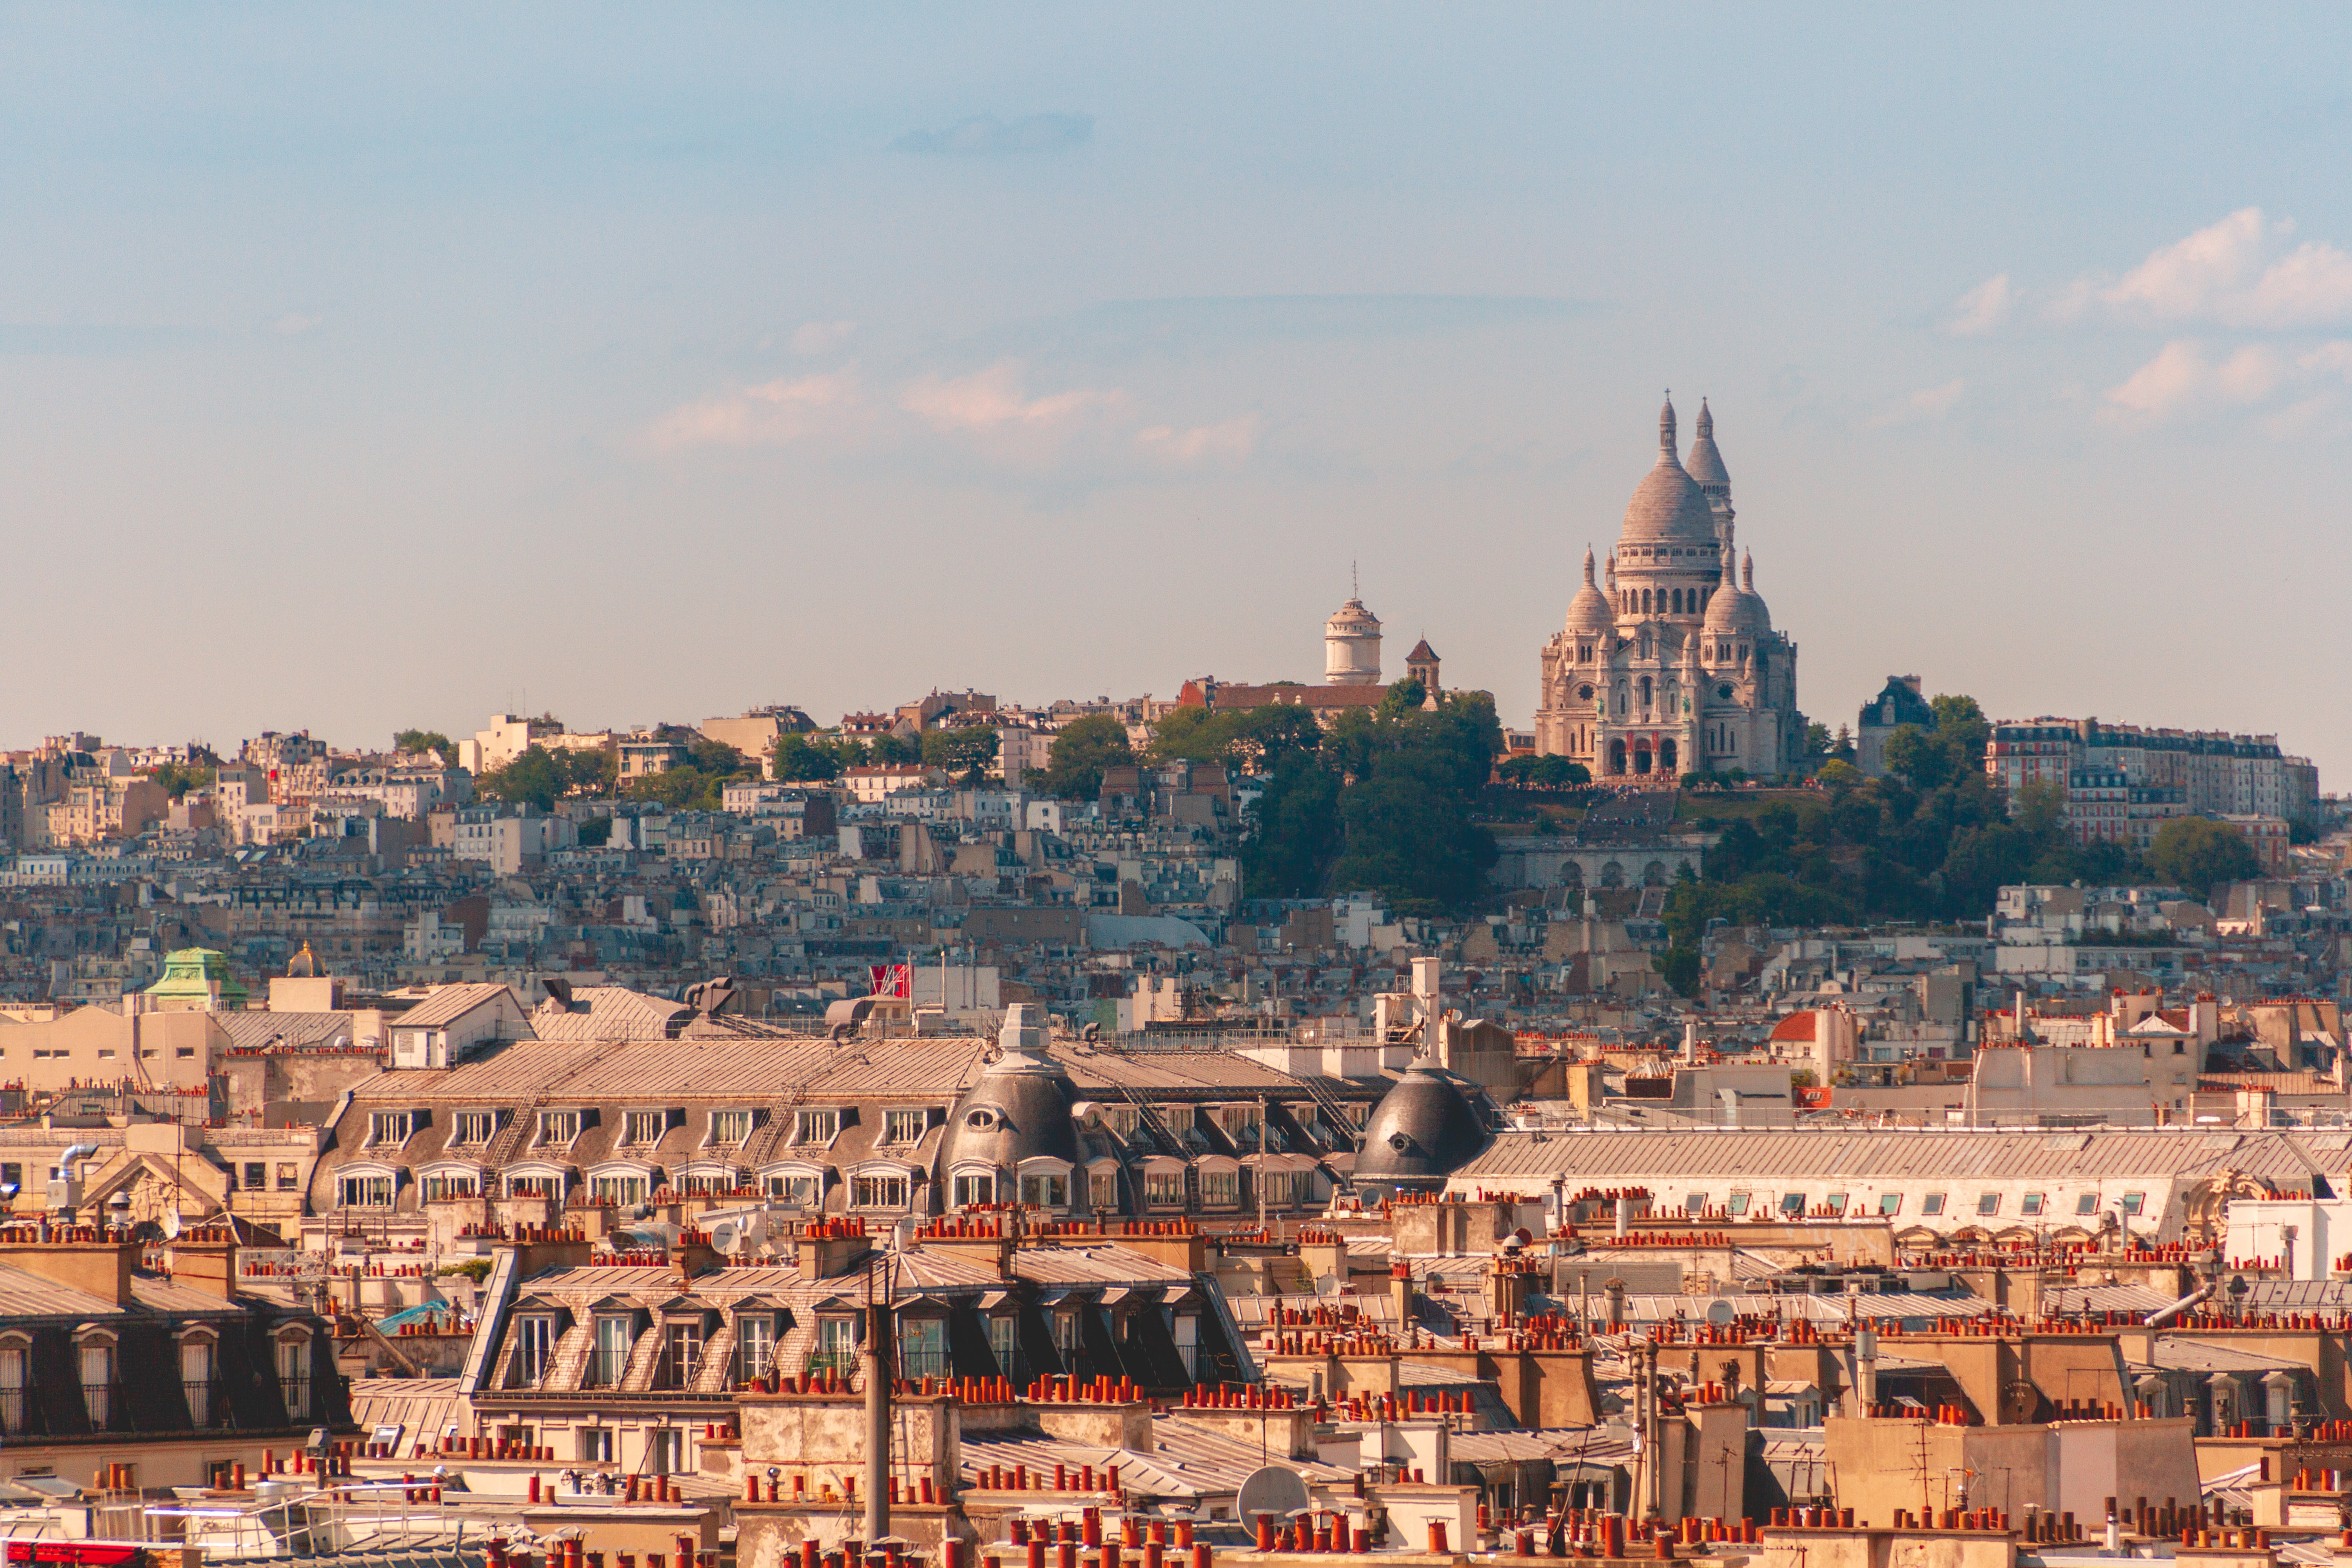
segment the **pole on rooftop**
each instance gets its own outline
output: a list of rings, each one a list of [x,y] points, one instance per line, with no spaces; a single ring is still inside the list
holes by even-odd
[[[890,1384],[895,1361],[887,1256],[867,1271],[868,1303],[865,1350],[866,1437],[865,1539],[869,1544],[890,1534],[888,1491],[890,1422]],[[877,1275],[881,1277],[877,1293]]]

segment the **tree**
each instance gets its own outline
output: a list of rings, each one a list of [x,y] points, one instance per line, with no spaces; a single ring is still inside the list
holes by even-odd
[[[567,765],[541,745],[532,744],[503,767],[486,771],[474,781],[477,795],[512,804],[533,805],[547,812],[572,788],[572,777]]]
[[[911,766],[922,761],[919,742],[915,739],[890,732],[875,735],[870,743],[872,763],[881,766]],[[853,739],[848,743],[855,746],[857,742]]]
[[[592,798],[608,797],[617,792],[619,760],[616,752],[601,748],[567,748],[553,754],[566,779],[566,794],[572,796]]]
[[[774,778],[786,782],[822,782],[838,777],[843,767],[835,752],[804,734],[788,731],[779,735],[772,748]]]
[[[2216,884],[2251,879],[2260,875],[2261,861],[2242,831],[2233,825],[2201,817],[2180,817],[2166,822],[2158,830],[2146,858],[2159,877],[2179,885],[2199,901],[2206,900]]]
[[[1204,707],[1178,707],[1161,717],[1154,726],[1149,754],[1152,761],[1161,763],[1181,761],[1225,763],[1231,759],[1238,714],[1213,713]]]
[[[2055,781],[2034,779],[2026,781],[2020,786],[2012,805],[2012,817],[2019,828],[2038,840],[2054,839],[2063,832],[2064,791]]]
[[[429,751],[437,754],[445,765],[455,765],[457,746],[446,735],[437,731],[408,729],[397,732],[394,738],[394,748],[404,754],[417,755]]]
[[[1317,896],[1327,890],[1328,870],[1339,853],[1341,836],[1339,816],[1340,782],[1335,772],[1310,754],[1292,752],[1277,760],[1262,795],[1247,810],[1241,854],[1246,895],[1253,898],[1301,898]]]
[[[978,786],[987,779],[987,764],[998,755],[1000,742],[999,731],[992,727],[970,726],[925,731],[921,743],[921,761],[927,765],[942,769],[968,786]]]
[[[1936,716],[1935,736],[1950,747],[1956,766],[1969,771],[1981,771],[1990,727],[1976,700],[1964,695],[1937,695],[1929,703]]]
[[[1677,944],[1669,946],[1664,952],[1654,958],[1652,967],[1675,993],[1685,997],[1696,995],[1702,974],[1701,955],[1696,947]]]
[[[1815,775],[1822,784],[1834,789],[1845,789],[1857,786],[1866,782],[1865,775],[1850,763],[1832,756],[1822,763]]]
[[[191,790],[208,787],[217,776],[214,769],[195,764],[167,762],[152,770],[150,776],[167,795],[172,801],[178,802]]]
[[[1136,759],[1124,723],[1109,714],[1093,714],[1072,721],[1058,732],[1048,752],[1048,764],[1040,776],[1040,787],[1048,795],[1071,800],[1099,796],[1106,769],[1134,765]]]
[[[1953,775],[1951,753],[1932,736],[1916,725],[1906,724],[1898,727],[1885,743],[1884,755],[1887,767],[1922,789],[1932,789],[1948,781]]]

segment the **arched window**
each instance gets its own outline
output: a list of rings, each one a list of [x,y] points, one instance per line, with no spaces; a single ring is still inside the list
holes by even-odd
[[[1679,615],[1683,612],[1683,591],[1677,587],[1671,592],[1672,608],[1672,613]]]
[[[1641,590],[1641,612],[1646,614],[1651,612],[1652,594],[1651,590]]]

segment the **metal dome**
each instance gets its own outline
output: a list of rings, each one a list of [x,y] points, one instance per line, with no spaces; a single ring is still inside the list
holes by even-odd
[[[1493,1142],[1494,1106],[1481,1087],[1429,1063],[1415,1063],[1382,1098],[1367,1121],[1362,1147],[1351,1173],[1359,1188],[1417,1191],[1439,1189],[1451,1173],[1484,1152]]]
[[[1566,628],[1571,632],[1599,633],[1610,629],[1614,620],[1609,602],[1595,584],[1595,556],[1589,545],[1584,556],[1582,584],[1572,598],[1566,618]]]
[[[1077,1165],[1085,1161],[1071,1112],[1076,1093],[1066,1068],[1045,1054],[1045,1032],[1034,1004],[1017,1004],[1009,1008],[999,1038],[1002,1055],[987,1067],[955,1105],[941,1140],[939,1168],[948,1173],[960,1165],[986,1164],[1011,1175],[1024,1160],[1046,1156]]]
[[[1683,467],[1692,479],[1709,494],[1727,493],[1730,479],[1714,438],[1711,412],[1703,399],[1701,411],[1696,423],[1694,446]]]

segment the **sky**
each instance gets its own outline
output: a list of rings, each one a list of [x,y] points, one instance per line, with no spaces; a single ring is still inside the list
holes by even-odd
[[[341,746],[379,745],[407,725],[468,734],[498,710],[551,710],[575,728],[695,720],[789,701],[824,721],[950,688],[1028,702],[1320,675],[1322,623],[1356,581],[1388,631],[1391,671],[1426,636],[1453,685],[1491,689],[1507,725],[1531,724],[1539,650],[1654,457],[1658,402],[1710,399],[1759,591],[1797,644],[1800,705],[1834,728],[1897,672],[1990,711],[2274,733],[2337,791],[2352,766],[2344,588],[2352,562],[2352,13],[2340,8],[1221,5],[215,5],[0,7],[0,510],[7,549],[0,747],[73,729],[142,744],[305,728]]]

